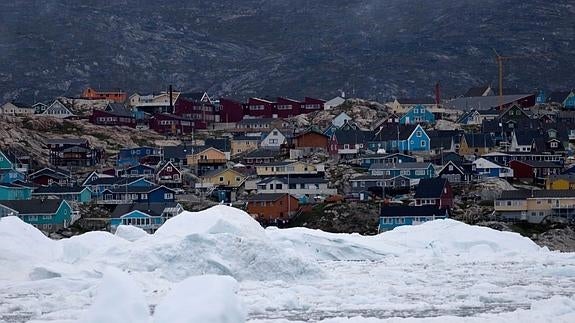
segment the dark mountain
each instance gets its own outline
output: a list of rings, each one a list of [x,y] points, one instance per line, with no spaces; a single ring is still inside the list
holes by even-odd
[[[86,85],[106,89],[121,88],[130,91],[161,91],[171,83],[181,90],[207,90],[212,94],[242,97],[251,95],[332,96],[340,89],[351,95],[377,99],[392,96],[432,94],[435,82],[439,80],[447,94],[461,94],[470,86],[497,82],[497,71],[492,48],[496,48],[502,55],[529,55],[547,53],[545,57],[515,59],[506,62],[506,87],[518,87],[529,90],[541,86],[548,88],[570,88],[575,86],[575,53],[573,39],[575,35],[575,7],[572,0],[483,0],[347,0],[176,0],[161,2],[150,0],[20,0],[0,2],[0,98],[44,98],[56,95],[78,95]]]

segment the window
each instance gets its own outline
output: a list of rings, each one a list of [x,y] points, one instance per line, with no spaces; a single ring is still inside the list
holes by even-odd
[[[140,197],[140,199],[145,200],[147,199],[147,194],[141,194]]]
[[[415,175],[425,175],[426,173],[426,171],[424,170],[416,170],[415,173]]]
[[[276,189],[283,189],[283,185],[281,184],[276,184]]]
[[[165,193],[164,195],[164,199],[169,200],[174,198],[173,194],[171,193]]]
[[[222,182],[224,181],[224,177],[219,177],[219,181]]]
[[[50,220],[52,217],[49,215],[45,215],[41,217],[43,218],[41,219],[46,220]]]
[[[417,131],[416,134],[417,137],[421,137],[422,136],[422,132],[421,131]]]
[[[453,165],[449,165],[448,169],[450,170],[448,171],[453,171]]]
[[[426,147],[426,141],[422,140],[421,143],[421,147]]]
[[[36,221],[38,220],[38,216],[29,216],[28,219],[30,221]]]
[[[507,201],[506,205],[507,203],[507,206],[511,206],[512,204],[512,202],[511,201]]]
[[[553,148],[557,148],[558,147],[558,143],[554,141],[555,142],[551,142],[551,147]]]
[[[241,178],[239,177],[235,177],[235,181],[238,182],[242,181],[241,180]]]
[[[410,140],[410,144],[412,144],[413,146],[414,142],[413,140],[412,140]]]

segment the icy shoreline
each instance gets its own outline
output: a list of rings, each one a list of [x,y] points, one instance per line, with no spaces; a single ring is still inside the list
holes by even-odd
[[[423,320],[433,322],[458,321],[481,322],[501,321],[526,322],[530,316],[551,322],[575,321],[575,254],[552,252],[517,234],[468,225],[452,220],[440,220],[413,227],[402,227],[390,232],[368,237],[352,234],[331,234],[316,230],[263,228],[242,211],[224,206],[218,206],[196,213],[187,212],[170,220],[152,236],[132,227],[121,228],[115,236],[104,232],[94,232],[58,241],[49,240],[34,228],[13,217],[0,218],[0,321],[11,322],[96,322],[85,315],[102,303],[102,287],[110,270],[133,284],[123,288],[126,295],[143,294],[140,309],[174,308],[185,316],[194,317],[194,323],[214,313],[197,306],[210,297],[210,286],[223,286],[208,302],[224,314],[224,307],[241,308],[228,312],[236,314],[220,322],[242,322],[246,313],[248,322],[326,321],[330,322],[410,322]],[[188,301],[181,304],[171,294],[175,290],[184,293],[189,289]],[[141,322],[143,316],[154,322],[171,321],[145,313],[133,322]],[[238,283],[220,283],[215,275],[228,276]],[[225,307],[217,306],[218,296],[228,300]],[[104,299],[123,297],[110,292]],[[122,304],[114,299],[104,307]],[[130,306],[118,306],[117,313]],[[219,322],[212,317],[209,322]]]

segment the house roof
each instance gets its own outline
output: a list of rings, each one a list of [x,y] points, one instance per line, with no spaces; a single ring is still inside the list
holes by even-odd
[[[568,96],[569,96],[571,92],[569,91],[554,91],[556,92],[551,92],[547,100],[548,103],[563,103]]]
[[[512,162],[517,162],[522,163],[526,165],[528,165],[534,168],[563,168],[562,166],[556,163],[545,161],[522,161],[516,160]]]
[[[427,178],[421,179],[416,189],[414,198],[418,199],[421,198],[440,198],[442,194],[444,189],[448,183],[448,179],[436,177],[438,178]]]
[[[467,91],[464,95],[464,97],[476,97],[483,96],[486,91],[491,87],[487,85],[488,86],[473,87],[467,90]]]
[[[33,194],[66,194],[79,193],[88,188],[81,186],[65,186],[54,185],[50,186],[44,187],[39,187],[34,190]]]
[[[143,203],[121,204],[116,206],[116,207],[110,216],[112,218],[119,218],[131,212],[135,211],[139,211],[147,214],[151,216],[156,217],[161,216],[166,208],[176,208],[179,204],[176,202],[167,202],[165,203]]]
[[[397,100],[400,104],[404,105],[402,104],[436,104],[435,99],[428,97],[424,97],[422,98],[397,98]]]
[[[180,96],[195,102],[200,102],[203,98],[203,97],[207,95],[207,93],[205,92],[190,92],[186,93],[181,93]]]
[[[288,194],[286,193],[260,193],[258,194],[248,198],[249,203],[250,202],[260,202],[269,201],[273,202],[278,200]]]
[[[286,177],[270,177],[262,180],[257,183],[260,184],[266,184],[275,181],[279,181],[286,184],[288,183],[291,184],[324,184],[329,182],[323,178],[313,177],[290,177],[289,179]]]
[[[400,163],[379,163],[371,164],[369,170],[377,170],[384,169],[382,170],[393,169],[426,169],[433,164],[426,162],[402,162]]]
[[[502,192],[500,197],[497,199],[502,200],[524,200],[528,198],[571,198],[575,197],[575,190],[508,190]]]
[[[182,160],[186,158],[188,154],[192,154],[192,151],[197,152],[201,150],[196,150],[197,148],[193,146],[181,145],[177,145],[179,146],[166,146],[162,148],[164,154],[164,158],[167,159],[178,159]]]
[[[58,210],[60,206],[64,201],[60,199],[32,199],[30,200],[12,200],[0,201],[0,205],[2,205],[16,211],[21,215],[32,214],[54,214]]]
[[[106,108],[105,111],[112,114],[119,116],[130,117],[132,117],[132,111],[121,103],[109,103]]]
[[[202,177],[204,178],[208,177],[212,177],[224,172],[229,171],[235,172],[236,173],[242,176],[244,176],[244,175],[237,171],[233,169],[229,168],[224,168],[226,169],[218,169],[206,172]]]
[[[465,138],[466,142],[469,147],[482,148],[491,148],[495,147],[495,143],[490,135],[491,134],[478,133],[474,133],[476,134],[465,134]]]
[[[85,184],[86,186],[97,185],[113,185],[123,180],[123,178],[117,177],[100,177],[98,178]]]
[[[366,143],[372,136],[372,131],[354,130],[345,130],[337,129],[334,134],[337,139],[338,144],[357,144]]]
[[[516,101],[521,100],[533,95],[534,94],[522,94],[520,95],[503,95],[502,97],[496,96],[490,96],[468,97],[459,98],[449,101],[445,102],[444,106],[447,108],[462,110],[466,111],[468,110],[475,109],[479,111],[498,107],[501,105],[507,105]]]
[[[204,144],[206,146],[215,148],[223,152],[229,152],[231,148],[231,146],[229,138],[206,138]]]
[[[261,148],[259,148],[248,153],[243,157],[244,159],[249,158],[274,158],[279,156],[280,155],[278,151],[279,150],[273,150]]]
[[[52,139],[48,139],[45,141],[47,145],[56,145],[60,144],[77,145],[87,144],[88,140],[84,138],[56,138]]]
[[[47,168],[44,168],[40,170],[33,173],[29,175],[29,178],[33,179],[43,175],[48,176],[59,179],[63,179],[70,178],[70,172],[64,170]]]
[[[415,216],[420,216],[441,217],[445,216],[447,211],[443,209],[439,209],[437,206],[386,206],[381,208],[380,216],[385,217],[392,217]]]

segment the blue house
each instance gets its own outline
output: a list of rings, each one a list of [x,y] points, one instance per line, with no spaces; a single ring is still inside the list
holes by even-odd
[[[65,186],[54,185],[46,187],[39,187],[34,190],[32,194],[32,198],[38,198],[42,199],[54,197],[65,200],[69,202],[87,203],[92,200],[92,192],[89,187],[79,186]]]
[[[142,203],[122,204],[117,206],[111,214],[110,225],[111,232],[115,232],[119,225],[131,225],[142,229],[149,233],[154,233],[166,220],[179,214],[184,211],[181,205],[175,202],[171,202],[167,203]]]
[[[436,206],[430,205],[424,206],[385,206],[381,208],[379,223],[379,232],[388,231],[400,226],[409,225],[416,225],[438,219],[445,219],[449,217],[447,209],[441,209]]]
[[[380,176],[391,177],[402,176],[407,177],[413,180],[421,179],[426,178],[431,178],[435,177],[435,169],[432,163],[424,162],[403,162],[401,163],[372,164],[369,169],[369,174],[373,176]]]
[[[151,156],[158,156],[161,160],[162,152],[161,148],[149,147],[138,147],[134,148],[125,148],[120,150],[117,157],[117,167],[128,167],[138,165],[143,158]]]
[[[400,117],[399,123],[403,125],[412,125],[422,123],[432,124],[435,123],[435,115],[422,105],[415,105],[407,111],[404,115]]]
[[[472,162],[472,169],[475,174],[481,177],[511,178],[513,177],[513,170],[509,167],[503,166],[495,163],[484,158],[480,158]]]
[[[369,169],[372,164],[381,163],[379,164],[394,163],[415,162],[417,161],[415,157],[407,155],[400,153],[393,153],[391,154],[376,154],[366,155],[360,158],[360,163],[363,168],[367,168]]]
[[[173,202],[175,199],[175,191],[164,186],[155,186],[149,187],[143,186],[127,186],[123,187],[117,187],[104,190],[102,194],[102,198],[99,202],[102,204],[120,204],[136,202],[139,203],[160,203]]]
[[[123,177],[144,177],[149,179],[153,179],[156,170],[154,167],[146,165],[140,164],[138,164],[125,169],[121,170],[118,171],[118,176]]]
[[[33,188],[15,184],[4,183],[0,183],[0,200],[27,200],[31,199]]]
[[[405,125],[394,127],[383,128],[379,130],[367,144],[369,149],[372,151],[376,151],[383,149],[387,152],[426,152],[430,151],[431,141],[429,136],[423,128],[419,125]]]
[[[536,95],[536,99],[535,103],[538,104],[544,104],[546,103],[549,96],[548,91],[541,89],[539,90],[538,90]]]
[[[112,188],[136,187],[151,187],[156,185],[152,182],[140,177],[136,178],[126,177],[127,178],[117,177],[106,177],[102,176],[97,178],[87,178],[81,185],[87,187],[92,191],[93,196],[100,196],[106,190]],[[91,181],[88,179],[92,179]]]
[[[13,183],[17,181],[25,181],[25,175],[22,173],[14,169],[0,169],[0,183]]]
[[[48,199],[44,200],[20,200],[0,201],[0,217],[9,216],[17,216],[25,222],[33,225],[37,228],[48,233],[56,231],[63,228],[67,228],[74,220],[73,211],[69,203],[64,200],[56,199]]]
[[[559,105],[566,109],[575,109],[575,92],[573,91],[559,91],[557,92],[552,92],[549,96],[547,100],[548,103],[555,104]]]

